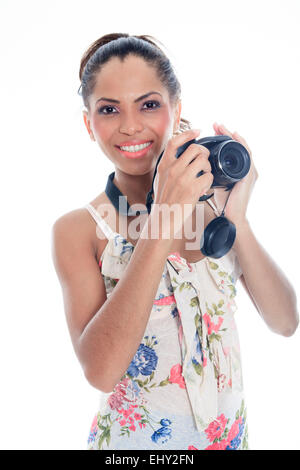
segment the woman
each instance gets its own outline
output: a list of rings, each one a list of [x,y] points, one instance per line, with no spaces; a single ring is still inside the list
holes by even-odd
[[[92,423],[88,439],[88,449],[248,449],[247,415],[243,386],[238,336],[234,319],[236,283],[239,277],[261,317],[275,333],[288,336],[294,333],[298,324],[298,315],[294,290],[285,276],[255,238],[246,215],[247,206],[257,175],[250,150],[243,137],[214,122],[215,135],[225,134],[241,143],[248,149],[252,163],[249,173],[232,188],[224,215],[236,225],[237,233],[233,248],[222,258],[214,259],[201,255],[200,249],[187,249],[187,235],[177,236],[188,220],[195,224],[198,206],[203,209],[205,227],[223,209],[228,193],[221,188],[214,188],[214,198],[199,203],[199,197],[210,190],[213,179],[207,148],[197,144],[190,145],[179,159],[174,158],[178,147],[200,135],[181,115],[180,86],[169,60],[151,36],[130,36],[126,34],[109,34],[95,41],[84,54],[80,66],[81,94],[86,108],[83,113],[84,123],[91,138],[116,167],[110,186],[126,197],[130,208],[135,204],[144,205],[151,186],[158,157],[163,152],[154,181],[154,201],[149,215],[120,211],[112,202],[109,191],[104,191],[88,204],[59,218],[53,226],[53,259],[62,287],[67,321],[74,349],[89,383],[102,392],[100,405]],[[170,217],[166,225],[160,218],[159,208],[174,205],[188,209],[184,217]],[[137,218],[141,227],[136,237],[128,225],[136,227]],[[157,237],[151,237],[152,229],[156,229]],[[204,174],[195,178],[202,169]]]

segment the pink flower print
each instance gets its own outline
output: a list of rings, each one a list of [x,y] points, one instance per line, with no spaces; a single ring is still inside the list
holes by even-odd
[[[132,431],[135,431],[136,429],[135,425],[133,424],[128,428]]]
[[[123,410],[123,414],[124,418],[128,418],[130,414],[132,414],[134,410],[133,408],[135,407],[130,406],[129,409],[125,410]]]
[[[93,419],[93,421],[91,425],[91,430],[95,427],[97,426],[97,414],[96,414]]]
[[[226,376],[224,374],[220,374],[219,376],[218,374],[217,381],[218,391],[220,392],[225,388],[226,382]]]
[[[226,417],[222,413],[219,417],[209,424],[209,425],[205,430],[205,432],[210,442],[211,442],[215,439],[220,437],[224,431],[227,421]]]
[[[212,329],[215,330],[213,331],[217,333],[219,330],[223,322],[224,321],[222,317],[219,317],[218,322],[217,324],[213,324]]]
[[[222,441],[212,444],[205,449],[206,450],[226,450],[226,448],[229,442],[228,439],[223,439]]]
[[[123,396],[121,393],[117,392],[110,395],[108,399],[108,403],[111,409],[116,409],[122,405],[123,403]]]
[[[174,303],[176,303],[174,295],[172,294],[173,295],[163,297],[159,299],[155,300],[154,299],[154,304],[160,306],[166,305],[170,305]]]
[[[123,419],[119,421],[120,426],[124,426],[126,423],[127,422],[126,419]]]
[[[207,364],[207,357],[206,357],[204,349],[202,350],[203,354],[203,366],[204,368]]]
[[[127,377],[126,377],[116,385],[114,389],[114,393],[110,395],[109,399],[108,397],[108,402],[111,408],[115,409],[119,407],[123,404],[124,401],[132,401],[127,398],[126,397],[126,391],[128,384],[131,380]]]
[[[138,413],[134,413],[134,417],[136,420],[140,420],[142,416],[140,416],[142,415]]]
[[[174,252],[170,254],[168,258],[172,258],[170,259],[173,260],[181,264],[184,264],[183,260],[180,256],[180,253],[178,252]]]
[[[210,317],[206,312],[203,316],[203,318],[207,327],[208,331],[208,335],[211,335],[213,331],[217,333],[219,330],[223,322],[223,318],[221,317],[219,317],[218,322],[219,323],[215,324],[211,321]]]
[[[212,323],[210,317],[206,312],[203,316],[203,319],[206,325],[208,331],[208,335],[210,335],[212,332]]]
[[[139,422],[139,425],[141,429],[145,427],[146,425],[146,423],[143,423]]]
[[[169,382],[178,384],[180,388],[186,388],[184,378],[182,375],[182,368],[181,364],[178,363],[171,368],[170,373]]]
[[[199,450],[197,448],[191,445],[189,447],[188,445],[188,450]]]
[[[234,422],[231,427],[229,432],[228,435],[227,439],[229,442],[235,438],[239,432],[239,424],[242,424],[242,419],[240,415],[239,418],[236,420]]]
[[[128,378],[124,378],[123,380],[116,384],[113,391],[117,393],[125,395],[126,394],[126,390],[129,380]]]

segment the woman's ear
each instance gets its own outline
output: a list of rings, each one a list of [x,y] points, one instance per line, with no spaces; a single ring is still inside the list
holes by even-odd
[[[93,133],[91,129],[90,123],[89,114],[87,110],[83,110],[83,117],[85,125],[90,136],[91,140],[95,141],[95,139]]]

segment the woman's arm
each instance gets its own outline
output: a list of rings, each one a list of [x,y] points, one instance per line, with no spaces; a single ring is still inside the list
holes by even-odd
[[[171,240],[165,239],[139,239],[132,254],[126,270],[107,299],[104,281],[97,262],[92,244],[86,234],[82,218],[77,215],[77,210],[63,216],[56,221],[53,227],[52,243],[54,264],[62,287],[65,312],[73,346],[87,379],[92,386],[106,393],[111,392],[128,367],[141,342],[153,305],[153,300],[157,291],[166,260],[171,248]],[[152,225],[150,215],[143,230]]]
[[[253,160],[251,150],[244,138],[236,132],[232,133],[224,126],[214,123],[215,135],[226,135],[239,142],[248,150],[251,162],[250,170],[244,178],[235,184],[228,198],[228,194],[221,188],[215,188],[214,197],[217,207],[221,212],[227,200],[225,215],[229,220],[235,224],[237,231],[234,247],[243,273],[246,290],[260,314],[267,324],[274,332],[286,336],[292,335],[297,328],[299,321],[299,315],[297,309],[297,301],[294,289],[284,274],[256,239],[246,215],[249,199],[258,177],[258,173]]]
[[[266,251],[256,238],[250,226],[249,221],[245,221],[243,225],[237,226],[237,233],[235,242],[233,246],[238,257],[239,263],[243,272],[244,280],[248,291],[261,316],[269,327],[273,331],[284,336],[291,336],[297,329],[299,322],[299,315],[297,309],[297,300],[295,292],[291,284],[285,275]]]

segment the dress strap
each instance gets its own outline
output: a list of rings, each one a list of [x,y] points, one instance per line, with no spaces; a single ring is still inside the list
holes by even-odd
[[[115,234],[117,232],[114,232],[104,219],[100,216],[99,212],[89,203],[84,206],[90,213],[105,235],[108,239],[112,238]]]

